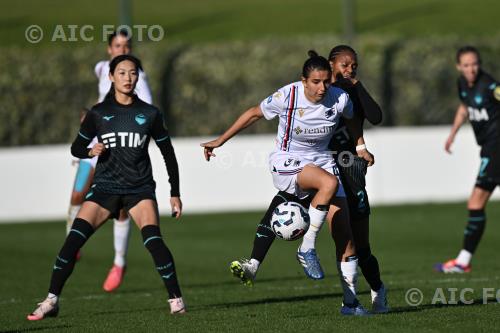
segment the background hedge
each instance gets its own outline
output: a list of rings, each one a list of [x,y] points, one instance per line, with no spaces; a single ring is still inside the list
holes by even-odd
[[[154,96],[154,102],[165,112],[169,128],[174,136],[215,135],[224,130],[243,110],[256,104],[282,86],[299,78],[302,65],[310,48],[327,56],[330,47],[339,43],[338,37],[318,36],[313,38],[279,39],[267,39],[251,42],[230,42],[203,44],[199,46],[154,44],[139,45],[137,55],[142,58]],[[70,142],[78,129],[78,111],[84,106],[92,106],[97,98],[97,82],[93,72],[93,65],[107,56],[102,47],[90,45],[83,47],[52,49],[0,48],[0,95],[2,99],[0,114],[0,146],[44,144]],[[474,44],[481,50],[485,69],[498,79],[500,72],[500,64],[496,61],[500,52],[500,36],[463,41],[460,37],[441,37],[406,39],[391,37],[370,36],[359,39],[355,46],[359,54],[359,77],[380,103],[385,113],[384,126],[449,124],[457,106],[454,54],[459,45]],[[245,132],[250,133],[275,132],[276,123],[263,121]]]

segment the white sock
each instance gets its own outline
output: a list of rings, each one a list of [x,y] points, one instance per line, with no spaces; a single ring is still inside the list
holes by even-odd
[[[129,236],[130,232],[130,218],[127,217],[125,220],[121,221],[115,219],[113,228],[114,232],[114,248],[115,250],[114,265],[121,267],[123,267],[126,265],[126,261],[125,257],[127,252]]]
[[[464,249],[462,249],[456,259],[456,262],[461,265],[464,266],[468,266],[470,263],[472,257],[472,253]]]
[[[316,238],[323,224],[328,212],[319,210],[310,205],[308,212],[310,219],[310,225],[308,230],[305,234],[300,248],[300,251],[304,252],[310,249],[315,248],[315,244]]]
[[[70,205],[68,212],[67,222],[66,227],[66,234],[69,234],[70,231],[73,223],[81,207],[81,205]]]
[[[358,264],[358,260],[357,259],[347,262],[337,262],[337,267],[339,274],[340,279],[343,290],[343,303],[346,305],[354,305],[357,299],[356,294],[357,277],[358,275],[357,270]]]
[[[55,301],[57,304],[58,298],[58,296],[54,294],[50,293],[49,292],[47,298],[48,298]]]

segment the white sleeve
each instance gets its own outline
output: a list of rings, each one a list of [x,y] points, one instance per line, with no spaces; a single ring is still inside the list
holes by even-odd
[[[147,77],[144,71],[140,71],[139,76],[139,78],[136,87],[136,92],[138,97],[145,102],[149,104],[152,104],[152,94],[149,86],[147,81]]]
[[[260,103],[260,107],[264,116],[267,120],[271,120],[285,111],[286,107],[285,102],[285,95],[282,88],[278,90],[278,91],[271,95]]]
[[[341,103],[343,107],[341,112],[343,117],[348,119],[352,119],[354,115],[353,104],[348,94],[344,92],[340,97]]]
[[[100,79],[101,75],[102,68],[103,64],[103,61],[98,62],[95,66],[94,71],[97,78]]]

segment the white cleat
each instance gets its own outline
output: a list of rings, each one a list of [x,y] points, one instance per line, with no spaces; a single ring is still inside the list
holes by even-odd
[[[375,314],[379,314],[388,313],[390,310],[387,300],[387,292],[384,285],[382,284],[381,288],[377,291],[371,290],[372,304],[372,310],[371,312]]]
[[[56,317],[58,314],[59,310],[58,301],[54,299],[48,298],[45,299],[45,300],[40,303],[38,303],[38,307],[31,313],[27,316],[27,320],[34,321],[41,320],[47,317]]]
[[[186,313],[186,308],[184,303],[182,297],[177,298],[169,299],[168,302],[170,306],[170,313],[173,314],[181,314]]]
[[[357,305],[353,306],[348,306],[343,303],[340,312],[342,315],[351,316],[369,316],[371,315],[368,311],[364,309],[362,305],[358,303]]]

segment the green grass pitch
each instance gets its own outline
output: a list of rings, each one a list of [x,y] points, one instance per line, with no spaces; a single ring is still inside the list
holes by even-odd
[[[144,1],[132,1],[133,24],[160,25],[165,29],[166,42],[180,42],[197,43],[210,41],[241,40],[249,40],[272,36],[293,38],[298,35],[331,34],[342,34],[342,0],[203,0],[164,1],[158,0],[146,0]],[[468,0],[430,0],[410,1],[388,0],[356,0],[355,6],[356,18],[356,32],[360,34],[399,35],[407,37],[425,37],[431,35],[442,35],[457,34],[461,36],[489,35],[498,33],[498,13],[500,6],[497,0],[479,0],[473,3]],[[119,15],[119,1],[81,0],[69,2],[62,0],[41,1],[37,0],[10,1],[4,0],[3,4],[6,9],[0,12],[0,42],[2,46],[13,45],[31,48],[35,46],[26,42],[24,33],[27,27],[34,24],[41,26],[45,32],[43,46],[75,47],[75,42],[50,42],[56,25],[64,25],[66,33],[69,37],[69,25],[92,25],[95,29],[95,42],[102,42],[102,25],[118,25]],[[89,43],[79,42],[84,45]]]
[[[466,216],[465,204],[417,205],[373,208],[371,225],[373,250],[381,265],[383,279],[388,289],[392,313],[364,318],[349,318],[340,316],[341,292],[335,267],[333,242],[325,229],[320,236],[318,249],[327,277],[321,281],[307,280],[295,258],[296,242],[276,241],[260,271],[255,286],[250,288],[240,285],[231,275],[228,268],[230,261],[249,255],[257,222],[261,213],[208,214],[185,216],[180,223],[166,217],[162,222],[164,238],[175,256],[178,273],[189,313],[182,316],[169,316],[166,292],[141,241],[137,227],[132,233],[128,258],[128,270],[123,285],[115,293],[107,294],[100,288],[112,261],[111,222],[100,229],[84,247],[82,260],[78,263],[62,295],[59,317],[30,323],[24,318],[46,294],[53,260],[64,239],[64,222],[0,225],[0,332],[248,332],[395,331],[436,332],[446,330],[469,331],[494,331],[498,326],[498,313],[500,307],[494,298],[490,298],[488,304],[482,305],[482,288],[500,288],[498,249],[500,238],[500,203],[494,201],[488,208],[488,225],[473,265],[473,272],[467,275],[441,275],[432,271],[432,264],[455,256],[459,249]],[[453,305],[431,304],[436,288],[474,289],[474,293],[467,293],[467,300],[475,300],[473,305]],[[419,307],[410,307],[405,300],[405,292],[411,288],[420,288],[425,298]],[[369,307],[369,288],[360,275],[359,293],[362,304]]]

